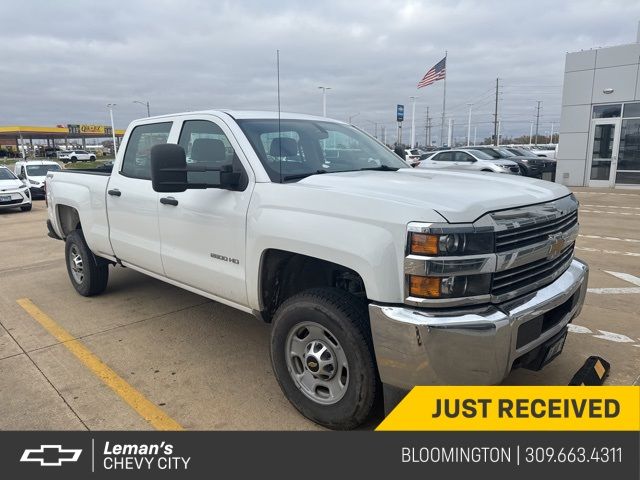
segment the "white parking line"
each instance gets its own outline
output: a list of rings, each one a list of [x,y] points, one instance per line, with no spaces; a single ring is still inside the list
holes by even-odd
[[[627,209],[640,210],[640,207],[623,206],[609,205],[605,205],[585,204],[580,205],[583,207],[608,208],[612,208]]]
[[[632,252],[626,252],[611,250],[607,250],[585,247],[580,247],[576,246],[575,248],[576,250],[601,253],[615,255],[625,256],[640,257],[640,253]]]
[[[630,193],[621,193],[601,192],[579,191],[578,192],[574,192],[574,194],[579,195],[606,195],[625,196],[640,196],[640,194]]]
[[[640,213],[627,212],[611,211],[596,210],[582,209],[581,207],[580,212],[583,213],[595,213],[613,215],[637,216],[640,216]]]
[[[590,288],[587,290],[589,293],[600,294],[640,294],[640,287],[622,287],[620,288]]]
[[[616,343],[635,343],[635,344],[631,346],[640,347],[640,343],[636,343],[636,340],[625,335],[617,333],[599,330],[596,331],[600,334],[596,334],[589,328],[571,323],[568,326],[568,331],[572,333],[583,334],[588,334],[595,338],[610,341]]]
[[[607,236],[593,235],[589,235],[579,234],[578,236],[583,238],[592,239],[600,239],[612,241],[621,241],[635,243],[640,243],[640,239],[633,239],[614,237]]]
[[[615,277],[632,284],[640,287],[640,278],[636,276],[626,273],[610,271],[605,271],[605,273],[609,274]]]

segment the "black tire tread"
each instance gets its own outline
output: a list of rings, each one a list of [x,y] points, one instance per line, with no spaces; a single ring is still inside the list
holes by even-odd
[[[81,230],[77,229],[72,232],[67,236],[65,244],[65,260],[71,283],[79,294],[83,296],[92,296],[100,294],[106,289],[109,273],[108,264],[98,264],[95,256],[88,246]],[[85,281],[82,285],[78,285],[74,280],[71,274],[68,259],[68,253],[73,242],[80,248],[85,271]]]

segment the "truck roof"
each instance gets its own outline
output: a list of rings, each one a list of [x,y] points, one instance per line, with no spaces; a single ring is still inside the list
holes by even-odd
[[[183,115],[212,114],[217,115],[222,114],[226,114],[236,119],[278,119],[278,111],[260,111],[223,109],[217,110],[206,110],[182,112],[150,117],[140,120],[171,117]],[[297,119],[323,121],[329,121],[341,123],[346,123],[338,120],[325,117],[298,113],[284,112],[280,112],[280,118],[286,120]]]

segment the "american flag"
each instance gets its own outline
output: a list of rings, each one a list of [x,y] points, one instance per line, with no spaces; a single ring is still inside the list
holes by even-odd
[[[429,70],[420,81],[417,86],[418,89],[429,85],[439,80],[445,79],[446,75],[446,56]]]

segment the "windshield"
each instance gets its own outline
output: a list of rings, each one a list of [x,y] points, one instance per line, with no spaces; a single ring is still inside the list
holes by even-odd
[[[45,176],[48,171],[55,170],[60,170],[60,166],[56,164],[48,164],[44,165],[26,165],[27,174],[32,177]]]
[[[467,151],[470,151],[468,152],[474,155],[477,159],[484,160],[493,160],[494,157],[491,156],[483,151],[472,149]]]
[[[497,148],[497,149],[503,157],[514,157],[515,155],[506,148],[502,147]]]
[[[360,170],[365,169],[393,170],[409,167],[396,154],[354,127],[331,122],[307,120],[281,120],[279,129],[277,119],[253,119],[249,120],[236,120],[249,140],[272,181],[279,182],[281,171],[283,181],[296,179],[315,174]]]
[[[14,180],[17,178],[11,171],[6,168],[0,168],[0,180]]]

